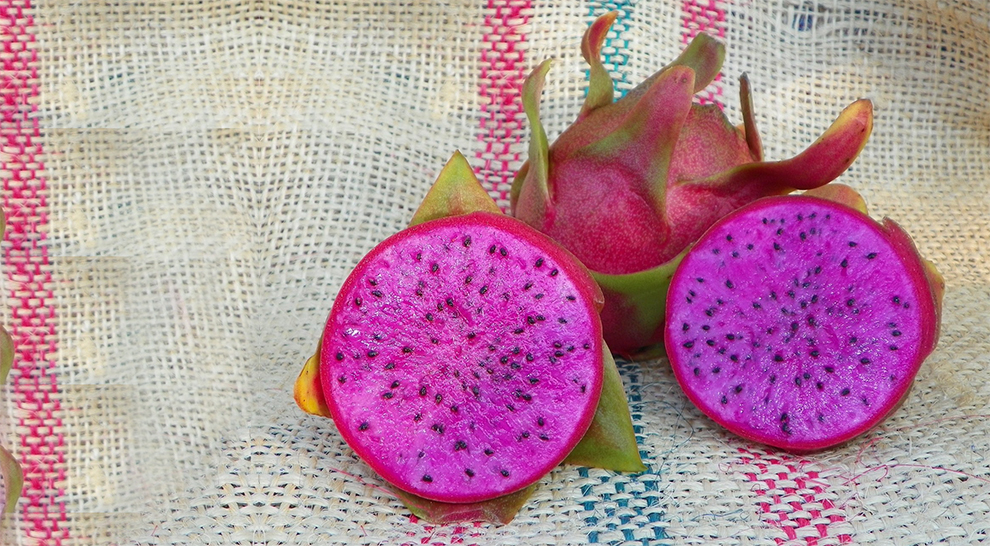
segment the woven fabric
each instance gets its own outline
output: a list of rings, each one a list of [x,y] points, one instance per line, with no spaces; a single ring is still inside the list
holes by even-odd
[[[3,203],[10,224],[3,246],[3,320],[17,342],[17,362],[4,392],[0,442],[12,448],[26,470],[25,494],[0,534],[2,544],[712,544],[781,545],[990,543],[990,229],[990,4],[985,0],[560,1],[506,0],[428,2],[206,1],[93,2],[0,0],[3,42],[0,144]],[[756,116],[768,159],[782,159],[803,150],[852,100],[869,96],[877,109],[874,133],[862,155],[840,180],[862,191],[875,217],[894,217],[945,275],[947,286],[941,339],[902,407],[878,429],[844,446],[808,456],[790,455],[743,441],[714,425],[685,399],[664,360],[619,364],[647,472],[630,475],[573,466],[553,470],[512,524],[431,525],[412,517],[344,443],[330,421],[302,414],[291,401],[292,382],[315,345],[338,287],[364,252],[405,225],[450,153],[461,150],[503,207],[512,177],[526,157],[528,131],[519,92],[527,72],[545,58],[556,58],[543,93],[542,117],[552,139],[576,117],[587,86],[579,40],[593,17],[612,9],[620,13],[602,53],[621,94],[677,55],[693,34],[707,31],[726,41],[728,54],[721,76],[702,94],[739,123],[738,77],[745,72],[754,86]]]

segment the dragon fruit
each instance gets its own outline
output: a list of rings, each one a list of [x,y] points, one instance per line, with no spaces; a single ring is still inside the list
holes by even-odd
[[[395,487],[397,496],[416,514],[432,521],[447,522],[467,519],[510,520],[542,477],[562,462],[634,471],[643,470],[621,381],[600,332],[601,292],[583,265],[551,239],[501,212],[481,187],[464,158],[455,153],[415,215],[410,227],[385,240],[360,261],[337,295],[316,354],[306,364],[296,383],[295,398],[302,410],[332,418],[346,443],[381,477]]]
[[[510,196],[513,215],[558,241],[588,267],[603,290],[606,302],[602,315],[605,340],[615,353],[630,356],[661,341],[665,288],[683,250],[720,217],[755,199],[824,185],[844,172],[862,149],[872,129],[872,103],[860,99],[844,110],[830,128],[804,152],[787,161],[765,162],[753,115],[749,82],[744,75],[741,80],[743,126],[734,128],[717,105],[692,104],[692,95],[706,87],[718,73],[725,53],[723,44],[704,33],[697,35],[680,57],[614,103],[613,84],[599,56],[607,32],[615,18],[615,13],[598,18],[589,28],[582,41],[582,52],[590,67],[590,83],[584,105],[576,121],[550,146],[539,118],[539,98],[550,64],[548,60],[533,71],[523,86],[523,105],[532,130],[528,159],[515,178]]]
[[[665,339],[667,353],[676,378],[691,401],[708,416],[738,436],[794,452],[813,451],[844,443],[877,425],[903,402],[923,361],[934,349],[938,338],[944,282],[932,264],[921,258],[908,235],[891,219],[878,224],[864,213],[861,199],[847,187],[811,195],[765,198],[738,209],[717,222],[689,250],[672,277],[667,301]]]

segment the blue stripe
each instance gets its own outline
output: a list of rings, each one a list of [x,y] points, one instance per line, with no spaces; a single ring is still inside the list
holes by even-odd
[[[628,51],[629,41],[623,38],[623,34],[629,29],[627,21],[631,18],[633,2],[622,0],[590,3],[589,14],[594,18],[611,11],[618,11],[619,15],[611,28],[603,46],[602,61],[611,74],[615,85],[617,98],[622,98],[631,87],[625,68],[628,62]]]

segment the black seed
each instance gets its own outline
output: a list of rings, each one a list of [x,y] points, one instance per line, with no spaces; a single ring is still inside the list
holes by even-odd
[[[834,367],[830,366],[826,366],[823,368],[826,373],[834,373],[835,370]]]
[[[847,388],[843,388],[840,392],[840,395],[843,396],[847,396],[850,394],[850,390],[847,386]]]
[[[576,299],[576,297],[572,295],[569,295],[565,298],[569,301],[575,301]]]
[[[710,325],[705,324],[707,325],[703,325],[702,328],[705,331],[709,331],[711,327],[710,326]]]
[[[465,236],[463,240],[463,245],[466,247],[470,247],[472,241],[470,236]]]
[[[531,434],[527,431],[524,431],[520,436],[521,439],[528,439],[530,435]]]
[[[820,352],[816,349],[817,350],[813,350],[810,352],[810,356],[814,357],[818,357],[820,354]]]
[[[523,290],[529,290],[531,287],[532,289],[533,284],[532,282],[528,282],[524,285]]]
[[[728,402],[728,401],[727,397],[723,395],[720,400],[721,403],[723,404],[727,404]]]
[[[713,248],[711,252],[715,255],[717,255],[720,253],[720,249],[716,248]]]
[[[703,278],[699,277],[697,277],[696,280],[699,283],[703,283],[706,281]]]
[[[708,339],[707,341],[706,339],[706,344],[711,347],[712,347],[715,345],[715,341],[712,339]]]
[[[694,342],[693,341],[690,341],[683,343],[683,347],[690,349],[691,348],[694,346]]]
[[[557,350],[559,351],[555,351],[554,356],[558,358],[562,357],[565,353],[563,351]]]
[[[774,242],[773,245],[775,251],[781,251],[781,247],[778,242]]]
[[[816,386],[815,384],[817,390],[822,391],[824,387],[823,383],[821,382],[816,382]]]
[[[488,289],[487,285],[483,285],[479,291],[480,294],[483,295],[487,293]]]
[[[753,306],[754,309],[760,309],[762,308],[761,304],[757,302],[753,302],[752,306]]]
[[[806,240],[807,235],[806,234],[805,232],[800,232],[799,236],[802,241]]]
[[[558,270],[556,269],[552,269],[550,273],[551,278],[552,277],[554,277],[558,274]]]
[[[473,277],[469,275],[465,279],[465,284],[469,284],[473,281]]]
[[[494,451],[489,448],[487,448],[484,450],[484,454],[488,456],[489,456],[493,455]]]
[[[560,324],[567,324],[568,321],[565,318],[561,317],[557,319]]]
[[[522,328],[518,328],[513,331],[514,334],[522,334],[524,331],[524,329]]]
[[[870,359],[866,357],[862,357],[860,361],[862,365],[863,364],[866,365],[871,363]]]
[[[858,246],[858,243],[851,241],[847,243],[849,247],[854,247]]]
[[[507,356],[503,356],[499,359],[502,364],[506,364],[508,361],[509,357]]]
[[[799,326],[799,323],[795,321],[790,324],[791,330],[795,331],[798,330]]]
[[[783,231],[783,229],[782,228],[778,228],[776,231],[776,235],[781,235]]]
[[[534,359],[535,358],[533,354],[531,353],[527,353],[526,357],[525,357],[527,361],[532,362]]]
[[[510,411],[514,412],[515,411],[515,407],[511,404],[506,404],[506,408]]]
[[[739,360],[739,359],[738,355],[734,354],[733,354],[731,355],[730,356],[730,360],[733,362],[738,362]]]
[[[461,440],[457,440],[459,441],[456,441],[454,447],[454,451],[458,451],[462,450],[467,449],[467,445],[465,441]]]
[[[443,303],[439,302],[437,304],[437,310],[438,312],[442,312],[444,308],[443,305]]]
[[[434,423],[431,428],[436,432],[440,434],[443,434],[444,430],[444,426],[443,425],[439,423]]]
[[[338,382],[342,384],[346,382],[346,376],[344,375],[340,375],[338,378]]]
[[[847,259],[843,259],[840,265],[842,268],[846,268],[848,266],[848,262]]]
[[[382,398],[386,399],[390,399],[395,395],[391,392],[386,392],[382,394]]]
[[[774,360],[776,362],[782,362],[784,361],[784,357],[781,354],[777,353],[776,355],[775,353]]]
[[[889,348],[891,351],[895,351],[898,350],[898,346],[896,345],[890,345]]]
[[[897,337],[898,337],[902,334],[901,333],[899,330],[895,330],[891,332],[892,336]]]
[[[435,273],[438,271],[439,267],[437,263],[433,263],[431,266],[431,272]]]
[[[434,480],[433,479],[430,475],[426,474],[425,473],[422,477],[422,481],[425,482],[430,483]]]
[[[802,385],[802,381],[801,377],[797,376],[799,377],[795,377],[795,382],[796,386],[800,387]]]
[[[693,372],[695,376],[699,376],[700,374],[700,368],[696,367],[693,370]]]
[[[404,347],[402,351],[407,354],[413,352],[413,350],[412,348],[407,346],[408,347]]]
[[[355,305],[358,307],[360,307],[361,306],[363,301],[360,297],[356,297],[354,301]]]
[[[877,253],[873,252],[866,255],[866,258],[869,260],[875,259],[877,257]]]
[[[851,344],[855,344],[858,342],[858,338],[854,336],[849,338],[849,343]]]
[[[538,268],[542,266],[544,262],[544,259],[541,257],[536,260],[535,265]]]
[[[450,411],[453,413],[458,413],[459,409],[457,405],[451,405],[450,407]]]
[[[496,251],[497,250],[496,245],[492,245],[488,250],[490,254],[494,254]]]
[[[734,286],[731,280],[726,280],[725,284],[727,288],[732,289]]]
[[[731,255],[733,258],[737,258],[739,257],[739,253],[737,251],[733,251],[731,254]]]
[[[368,429],[369,427],[369,423],[365,422],[363,422],[358,427],[360,431],[364,431]]]
[[[861,400],[864,405],[868,406],[870,405],[869,401],[866,397],[862,397]]]
[[[769,382],[772,384],[776,382],[777,378],[778,377],[774,374],[771,374],[769,377]]]
[[[747,250],[753,250],[754,246],[753,244],[747,244]]]
[[[721,368],[717,366],[712,368],[712,372],[713,374],[717,374],[720,373],[721,369]]]
[[[509,475],[509,471],[505,469],[502,469],[500,472],[503,477],[508,477]]]
[[[443,398],[441,394],[439,394],[439,393],[435,395],[435,403],[439,404],[440,403],[441,403]]]
[[[344,355],[342,352],[338,352],[335,356],[336,360],[340,361],[343,360],[345,356]]]
[[[500,255],[504,257],[507,256],[507,250],[503,247],[499,249],[499,251]]]
[[[543,293],[539,293],[534,296],[535,299],[539,300],[543,298],[544,296],[544,294]]]
[[[710,308],[706,310],[705,313],[708,317],[712,317],[714,314],[714,308]]]
[[[819,274],[822,272],[822,267],[820,266],[816,266],[816,267],[814,270],[814,274],[818,275]]]
[[[425,317],[426,319],[427,320],[431,322],[434,320],[434,317],[432,313],[427,313]]]
[[[735,393],[738,394],[743,390],[743,385],[741,384],[737,385],[733,389]]]
[[[469,339],[473,339],[476,337],[476,333],[472,332],[469,332],[466,337]]]
[[[470,477],[474,477],[475,473],[472,469],[468,468],[467,467],[464,471],[467,476]]]
[[[383,297],[383,293],[382,292],[378,290],[374,290],[371,294],[377,298],[381,298]]]
[[[366,353],[369,358],[373,358],[377,356],[378,354],[378,352],[374,350],[370,350]]]
[[[531,316],[528,316],[527,319],[526,318],[528,324],[533,325],[537,322],[536,321],[535,317]]]
[[[732,235],[727,235],[726,238],[727,241],[731,242],[733,239]]]

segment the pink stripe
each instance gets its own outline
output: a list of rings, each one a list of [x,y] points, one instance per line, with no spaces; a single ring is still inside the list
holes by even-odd
[[[827,494],[827,484],[819,479],[818,472],[806,469],[810,462],[800,459],[795,459],[785,454],[761,453],[740,448],[741,462],[752,470],[744,473],[745,478],[753,484],[759,496],[758,509],[763,520],[782,531],[785,537],[774,538],[777,545],[796,540],[803,540],[808,546],[817,546],[822,539],[830,536],[840,544],[851,544],[853,540],[850,534],[830,534],[830,525],[845,523],[844,512],[833,504]],[[706,32],[723,39],[726,35],[726,14],[722,0],[687,0],[682,3],[683,43],[688,44],[699,32]],[[722,105],[723,87],[720,73],[701,97],[701,103],[714,102]],[[796,487],[778,487],[780,481],[794,483]],[[809,518],[790,516],[807,513]],[[783,497],[796,500],[783,501]]]
[[[482,114],[478,139],[482,145],[476,156],[479,161],[475,171],[484,185],[499,201],[501,206],[506,207],[513,176],[522,161],[521,154],[513,151],[522,141],[527,141],[525,115],[522,108],[521,89],[528,71],[524,58],[523,45],[526,39],[523,30],[529,21],[532,4],[529,0],[488,0],[484,23],[485,33],[481,58],[480,91]]]
[[[845,522],[844,513],[833,504],[827,492],[828,483],[821,479],[818,471],[810,470],[811,462],[784,454],[766,453],[739,448],[740,460],[745,478],[752,483],[758,498],[758,508],[762,520],[782,531],[784,536],[774,538],[777,545],[796,540],[802,540],[809,546],[816,546],[824,538],[832,537],[840,544],[852,544],[852,537],[847,533],[831,533],[830,525]]]
[[[46,194],[39,126],[32,114],[37,111],[38,87],[38,57],[29,0],[0,0],[0,24],[3,41],[2,112],[3,125],[0,129],[5,176],[3,202],[8,221],[4,259],[12,311],[9,326],[16,348],[14,368],[11,377],[18,418],[19,452],[25,476],[24,488],[20,506],[26,543],[57,545],[68,538],[62,484],[65,480],[64,442],[55,368],[56,341],[51,269],[45,242],[47,229]]]
[[[724,39],[726,27],[726,13],[721,0],[685,0],[682,4],[682,21],[684,32],[682,39],[685,45],[701,32],[705,32]],[[723,76],[719,73],[713,82],[699,98],[701,103],[713,102],[722,105],[723,87],[721,81]]]

